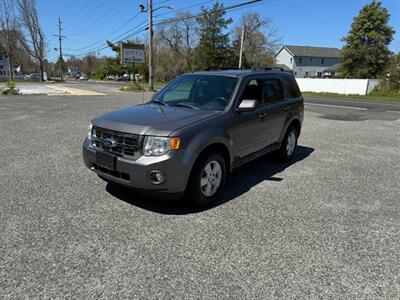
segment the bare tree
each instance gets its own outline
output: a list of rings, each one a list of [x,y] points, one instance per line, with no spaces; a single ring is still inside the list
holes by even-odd
[[[190,12],[180,12],[182,13],[178,13],[178,17],[182,17],[181,23],[182,31],[183,29],[184,43],[185,51],[188,70],[192,70],[192,63],[193,59],[192,55],[193,55],[192,51],[198,39],[198,36],[196,30],[196,23],[194,19],[188,17],[191,15]]]
[[[10,80],[12,80],[14,71],[13,69],[14,59],[14,55],[17,49],[17,37],[16,39],[17,31],[17,24],[14,9],[13,0],[0,0],[0,44],[4,51],[8,59],[9,74]]]
[[[277,35],[277,31],[273,27],[270,19],[261,17],[259,13],[252,12],[243,14],[239,23],[234,28],[232,33],[233,37],[235,54],[239,57],[241,36],[244,28],[244,46],[243,44],[244,52],[244,67],[256,67],[269,65],[275,62],[273,57],[277,47],[281,40]]]
[[[30,56],[36,60],[39,65],[41,82],[44,80],[43,74],[44,70],[45,40],[44,32],[42,30],[40,26],[35,0],[17,0],[17,4],[19,11],[22,25],[30,38],[26,38],[22,33],[19,37],[21,43]]]
[[[196,21],[187,17],[191,14],[188,12],[184,12],[176,14],[177,20],[167,24],[157,30],[155,37],[156,53],[157,58],[156,75],[161,80],[169,81],[179,74],[190,71],[192,68],[192,50],[196,41],[197,33],[195,29]]]

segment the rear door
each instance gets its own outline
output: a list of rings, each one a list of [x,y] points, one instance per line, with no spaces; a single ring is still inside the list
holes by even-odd
[[[264,79],[264,101],[266,108],[266,115],[264,119],[264,139],[266,143],[265,147],[279,142],[280,136],[290,109],[290,107],[285,99],[284,86],[282,81],[280,77],[271,75],[267,75]]]

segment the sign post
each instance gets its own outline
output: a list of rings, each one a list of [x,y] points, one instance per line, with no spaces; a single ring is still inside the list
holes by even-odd
[[[145,46],[142,44],[133,44],[124,46],[121,42],[121,63],[144,63],[145,61],[145,50],[144,52]]]
[[[135,70],[134,65],[135,63],[142,64],[145,62],[145,46],[142,44],[126,44],[124,45],[121,41],[120,48],[120,52],[121,62],[125,67],[127,63],[128,63],[132,65],[133,78],[133,81],[135,81]]]

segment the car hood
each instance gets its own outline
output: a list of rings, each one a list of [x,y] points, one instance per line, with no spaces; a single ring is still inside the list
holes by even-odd
[[[217,111],[194,109],[177,107],[165,106],[153,103],[147,103],[124,108],[124,109],[108,113],[95,118],[92,125],[113,130],[136,134],[169,136],[173,131],[191,124],[216,115],[222,113]]]

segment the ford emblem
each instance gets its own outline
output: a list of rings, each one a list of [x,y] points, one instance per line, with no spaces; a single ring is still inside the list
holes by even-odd
[[[107,138],[103,140],[103,145],[107,147],[115,147],[117,146],[117,142],[113,139],[111,138]]]

